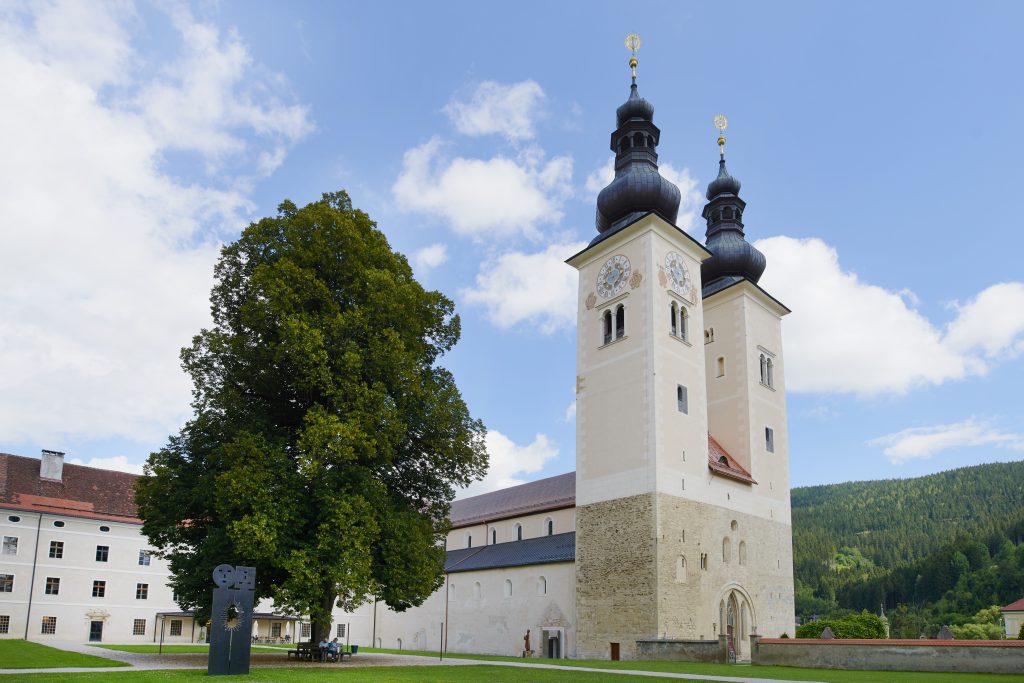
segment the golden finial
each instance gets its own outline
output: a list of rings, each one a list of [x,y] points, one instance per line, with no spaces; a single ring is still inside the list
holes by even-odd
[[[724,148],[726,140],[724,135],[724,131],[727,127],[728,121],[724,115],[720,114],[714,117],[713,121],[714,125],[719,131],[719,136],[717,142],[720,148],[720,155],[724,160]]]
[[[641,47],[641,40],[639,35],[635,33],[629,33],[625,39],[625,47],[631,51],[631,57],[629,61],[629,64],[631,68],[633,82],[635,83],[636,79],[636,69],[638,62],[636,56],[636,51]]]

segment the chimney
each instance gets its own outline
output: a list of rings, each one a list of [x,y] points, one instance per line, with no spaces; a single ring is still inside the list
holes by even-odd
[[[47,450],[42,450],[40,473],[40,478],[43,479],[57,481],[62,481],[62,473],[65,453],[57,451]]]

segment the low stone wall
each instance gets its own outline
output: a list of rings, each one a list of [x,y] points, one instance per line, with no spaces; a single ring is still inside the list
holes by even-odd
[[[842,669],[947,672],[1021,673],[1024,669],[1024,641],[920,640],[865,640],[771,639],[751,636],[752,664]]]
[[[717,640],[673,640],[669,639],[649,640],[636,640],[636,659],[641,660],[671,661],[712,662],[724,663],[726,659],[724,637],[721,642]]]

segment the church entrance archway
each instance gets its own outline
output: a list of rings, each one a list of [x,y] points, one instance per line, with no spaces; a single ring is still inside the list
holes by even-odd
[[[750,657],[749,639],[751,634],[756,632],[756,613],[749,595],[745,589],[738,584],[729,584],[721,591],[718,603],[719,615],[719,624],[721,624],[721,635],[725,636],[730,661],[749,661]]]

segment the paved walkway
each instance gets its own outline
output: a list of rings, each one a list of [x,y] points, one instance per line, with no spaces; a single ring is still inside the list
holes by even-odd
[[[342,663],[297,663],[286,659],[285,650],[253,650],[251,660],[252,667],[272,667],[305,666],[333,668],[399,666],[461,666],[480,665],[590,672],[633,677],[711,681],[727,683],[822,683],[811,681],[791,681],[740,676],[721,676],[622,669],[610,669],[538,663],[461,659],[440,659],[433,657],[364,652]],[[171,653],[165,654],[135,653],[99,648],[80,643],[48,641],[44,644],[60,649],[99,656],[125,663],[130,667],[71,667],[32,669],[0,669],[0,675],[33,673],[124,672],[136,670],[205,669],[207,655],[203,653]]]

